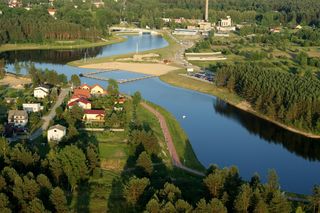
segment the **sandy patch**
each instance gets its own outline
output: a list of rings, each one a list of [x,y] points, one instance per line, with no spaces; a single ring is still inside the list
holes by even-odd
[[[25,84],[27,84],[31,83],[31,79],[30,78],[20,77],[17,78],[16,76],[9,74],[7,74],[4,78],[0,80],[0,85],[8,85],[10,87],[17,89],[23,89]]]
[[[180,68],[163,64],[153,63],[134,63],[114,62],[106,62],[104,63],[92,64],[88,65],[80,66],[81,68],[100,69],[114,69],[125,70],[131,72],[141,73],[149,75],[153,75],[158,76],[163,75],[169,72],[180,69]]]

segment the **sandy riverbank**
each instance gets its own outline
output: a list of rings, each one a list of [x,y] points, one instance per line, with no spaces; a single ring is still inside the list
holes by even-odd
[[[100,69],[113,69],[126,70],[126,71],[139,73],[158,76],[166,74],[169,72],[180,69],[182,69],[177,67],[164,64],[156,63],[135,63],[115,62],[107,62],[103,63],[91,64],[88,65],[80,66],[81,68]]]
[[[27,84],[31,83],[31,79],[26,77],[17,77],[14,75],[10,74],[6,74],[4,78],[0,80],[0,85],[8,85],[10,87],[17,89],[23,89],[25,84]]]

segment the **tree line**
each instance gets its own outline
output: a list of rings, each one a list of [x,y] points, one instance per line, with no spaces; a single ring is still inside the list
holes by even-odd
[[[216,78],[215,82],[217,86],[226,87],[231,91],[236,93],[250,103],[255,110],[273,119],[297,128],[317,133],[320,133],[320,111],[319,109],[320,103],[319,99],[320,95],[320,84],[319,80],[308,76],[301,77],[287,72],[280,71],[275,68],[266,68],[262,64],[249,62],[247,63],[225,64],[217,68]]]
[[[5,9],[0,17],[0,44],[11,43],[23,43],[30,42],[39,43],[47,41],[60,40],[71,40],[82,39],[90,41],[95,41],[101,34],[95,27],[85,28],[79,24],[73,23],[63,20],[55,19],[49,15],[45,8],[35,8],[29,11],[22,8],[18,8],[13,10]]]

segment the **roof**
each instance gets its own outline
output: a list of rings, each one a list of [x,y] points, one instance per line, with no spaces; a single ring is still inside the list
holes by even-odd
[[[74,89],[74,95],[82,96],[83,97],[88,98],[92,95],[90,95],[90,91],[81,89]]]
[[[96,115],[94,114],[100,115],[104,115],[105,114],[104,110],[84,110],[84,114],[91,114]]]
[[[79,86],[79,88],[82,88],[86,86],[87,87],[91,88],[92,87],[87,84],[81,84],[83,85]]]
[[[81,102],[85,104],[90,104],[92,103],[85,98],[81,97],[80,98],[72,102],[68,103],[68,106],[74,106],[76,103]]]
[[[25,116],[23,117],[28,118],[28,115],[26,111],[22,110],[9,110],[8,115],[10,118],[14,116]]]
[[[104,88],[98,84],[94,84],[91,88],[91,89],[95,87],[100,87],[102,89]]]
[[[59,129],[57,130],[65,131],[66,129],[67,128],[59,124],[52,126],[47,130]]]
[[[50,92],[49,91],[49,88],[41,86],[37,87],[33,90],[40,90],[46,93]]]

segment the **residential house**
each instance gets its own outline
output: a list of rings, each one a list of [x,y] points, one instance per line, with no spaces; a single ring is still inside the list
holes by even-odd
[[[22,127],[26,126],[28,122],[28,113],[26,111],[22,110],[10,110],[8,113],[8,123],[10,124],[14,124],[15,126]]]
[[[82,97],[73,101],[69,101],[68,104],[68,108],[70,109],[75,105],[77,105],[83,109],[91,109],[91,106],[92,108],[91,102],[86,99]]]
[[[40,87],[36,87],[34,90],[34,97],[39,98],[44,98],[48,96],[50,92],[50,89],[48,87],[44,86],[38,86]]]
[[[90,92],[91,88],[88,84],[84,84],[80,86],[79,89],[88,90],[89,90]]]
[[[55,8],[49,8],[48,11],[49,15],[53,16],[54,17],[57,11]]]
[[[8,5],[11,9],[12,8],[21,7],[22,5],[22,4],[21,0],[9,0]]]
[[[84,110],[84,113],[83,120],[87,122],[104,122],[105,113],[104,110]]]
[[[91,89],[90,93],[93,95],[101,95],[105,94],[105,92],[103,88],[104,87],[102,87],[98,84],[96,84],[92,86]]]
[[[23,106],[23,110],[27,111],[28,113],[31,112],[41,112],[39,111],[43,110],[43,106],[40,105],[40,103],[24,103]]]
[[[73,94],[75,96],[79,96],[87,98],[90,98],[91,96],[90,91],[88,90],[78,89],[74,89]]]
[[[48,130],[47,133],[47,138],[48,142],[53,141],[58,142],[62,140],[62,139],[66,134],[66,127],[63,126],[58,124],[58,125],[51,126]]]

